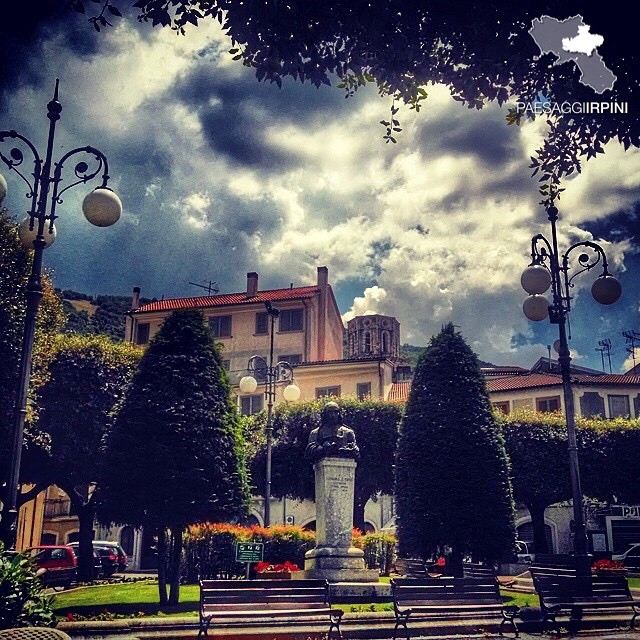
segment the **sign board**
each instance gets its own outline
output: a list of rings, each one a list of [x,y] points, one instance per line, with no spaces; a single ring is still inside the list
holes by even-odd
[[[248,563],[261,562],[263,559],[264,543],[246,542],[238,542],[236,545],[236,562],[243,563]]]
[[[607,546],[606,533],[594,532],[591,534],[592,550],[595,552],[607,552]]]
[[[611,507],[611,511],[612,515],[616,515],[621,516],[627,518],[640,518],[640,506],[636,505],[616,505]]]

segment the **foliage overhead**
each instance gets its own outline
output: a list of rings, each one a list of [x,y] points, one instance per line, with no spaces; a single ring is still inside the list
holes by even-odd
[[[318,86],[331,84],[335,76],[348,96],[367,83],[375,83],[381,94],[394,97],[389,119],[383,122],[386,142],[395,142],[400,129],[396,104],[402,102],[418,110],[427,96],[427,86],[438,83],[448,87],[454,100],[476,110],[493,101],[501,105],[509,101],[533,103],[540,94],[556,102],[620,101],[629,103],[627,114],[557,113],[548,118],[549,133],[531,163],[546,188],[543,193],[547,202],[557,197],[560,178],[581,170],[582,159],[595,156],[609,140],[616,139],[626,148],[640,145],[640,88],[636,76],[638,62],[635,21],[625,20],[624,9],[607,11],[600,5],[570,0],[561,4],[551,0],[542,0],[508,3],[497,0],[483,1],[481,8],[475,2],[434,2],[430,0],[334,0],[316,3],[305,0],[278,2],[214,0],[138,0],[132,5],[139,10],[139,20],[185,32],[186,25],[198,25],[202,19],[216,19],[232,39],[234,59],[255,70],[257,80],[280,84],[287,77]],[[542,54],[529,32],[533,19],[546,15],[561,19],[580,15],[605,41],[597,50],[617,78],[615,85],[601,96],[580,82],[581,72],[573,62],[555,65],[555,55]],[[105,9],[115,16],[112,2],[106,2],[98,19],[91,17],[95,29],[106,26]],[[522,118],[511,110],[506,121],[519,124]],[[84,11],[84,0],[71,0],[72,7]]]
[[[503,440],[497,428],[477,358],[460,334],[449,324],[436,336],[432,338],[416,369],[400,432],[396,462],[395,496],[397,509],[397,529],[401,556],[429,558],[449,546],[453,551],[454,572],[461,570],[462,555],[471,554],[474,558],[495,561],[512,548],[515,540],[514,509],[509,478],[509,469]]]

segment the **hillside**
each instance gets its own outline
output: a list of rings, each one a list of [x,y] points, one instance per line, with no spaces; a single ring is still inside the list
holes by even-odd
[[[416,346],[408,344],[402,344],[400,350],[400,357],[413,367],[415,367],[420,356],[427,347],[421,346]],[[479,362],[481,367],[494,367],[494,364],[480,360]]]
[[[124,340],[126,314],[131,310],[131,296],[99,295],[95,297],[71,290],[57,290],[57,291],[63,301],[63,305],[67,320],[63,330],[66,333],[95,334],[99,333],[108,335],[115,340]],[[145,298],[142,303],[149,302]]]

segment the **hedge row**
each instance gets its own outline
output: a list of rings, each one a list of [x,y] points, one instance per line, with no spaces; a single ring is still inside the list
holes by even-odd
[[[219,523],[201,523],[189,527],[185,534],[185,558],[182,574],[185,581],[192,584],[200,578],[236,578],[245,575],[246,565],[235,562],[235,546],[237,542],[264,542],[264,560],[275,565],[289,561],[301,568],[304,568],[304,556],[307,551],[315,547],[316,539],[315,532],[306,530],[299,526],[277,525],[267,528],[255,526],[251,527]],[[378,533],[363,535],[359,530],[354,530],[354,546],[364,549],[366,567],[378,569],[384,575],[388,575],[395,557],[396,540],[392,534]]]

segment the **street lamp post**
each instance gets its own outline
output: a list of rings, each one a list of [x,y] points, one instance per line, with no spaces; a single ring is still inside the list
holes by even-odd
[[[25,182],[28,188],[27,196],[31,201],[31,207],[26,218],[19,224],[18,231],[21,242],[27,247],[33,249],[33,260],[26,288],[26,309],[18,378],[10,453],[9,468],[3,503],[2,528],[5,533],[7,548],[14,548],[16,543],[18,508],[18,491],[24,426],[31,373],[33,345],[39,304],[42,297],[42,274],[43,252],[55,240],[56,205],[63,203],[62,194],[76,185],[86,183],[101,174],[102,183],[84,198],[82,206],[85,217],[95,226],[104,227],[114,224],[120,217],[122,210],[120,199],[107,185],[109,179],[107,158],[98,149],[88,146],[76,148],[66,153],[56,162],[52,164],[56,123],[60,117],[62,107],[58,99],[59,80],[56,79],[53,99],[47,104],[47,116],[50,122],[44,162],[35,147],[27,138],[13,130],[0,131],[0,143],[14,141],[8,155],[0,151],[0,159]],[[90,156],[91,165],[84,161],[78,162],[74,168],[75,180],[61,189],[63,166],[70,157],[81,153]],[[28,149],[33,157],[34,169],[28,178],[21,170],[25,157],[21,148]],[[0,175],[0,201],[6,194],[6,180]]]
[[[522,274],[521,284],[529,295],[523,305],[524,314],[531,320],[540,321],[548,317],[551,323],[559,326],[559,361],[561,372],[568,439],[568,451],[574,520],[574,552],[577,572],[582,575],[590,575],[590,569],[585,522],[582,504],[582,496],[575,425],[575,410],[571,379],[571,360],[567,334],[568,315],[571,310],[571,290],[574,286],[573,280],[579,275],[602,263],[602,272],[590,288],[594,299],[601,304],[612,304],[618,300],[622,291],[619,281],[609,273],[606,255],[601,246],[591,241],[584,241],[573,244],[561,256],[558,249],[556,226],[558,211],[555,206],[550,206],[547,211],[551,227],[551,242],[540,233],[532,238],[531,263]],[[570,257],[578,249],[583,249],[577,259],[577,270],[571,275]],[[552,296],[551,302],[543,295],[550,287]]]
[[[280,361],[274,364],[274,344],[275,322],[280,312],[272,306],[270,302],[264,302],[270,322],[270,348],[268,361],[257,355],[251,357],[248,364],[247,375],[242,378],[239,383],[240,389],[243,393],[252,393],[256,390],[258,382],[252,374],[258,371],[264,372],[265,380],[265,396],[267,404],[266,443],[266,457],[264,507],[264,526],[270,526],[271,474],[273,426],[272,421],[272,412],[276,394],[276,383],[281,382],[289,382],[283,391],[283,396],[286,401],[296,401],[300,396],[300,390],[294,382],[292,365],[285,361]]]

